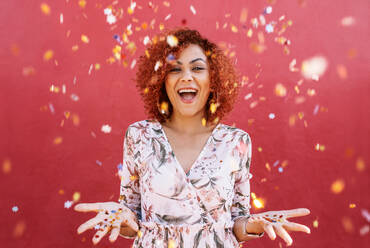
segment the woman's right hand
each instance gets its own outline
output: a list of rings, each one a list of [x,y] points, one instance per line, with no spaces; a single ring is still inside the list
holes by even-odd
[[[80,234],[89,229],[93,228],[98,229],[92,240],[93,244],[97,244],[110,230],[111,232],[109,239],[113,243],[117,238],[119,236],[121,225],[125,225],[131,228],[136,232],[138,231],[138,221],[135,213],[134,213],[127,207],[116,202],[100,202],[96,203],[83,203],[77,204],[74,208],[75,211],[84,212],[89,212],[91,211],[99,213],[93,218],[80,225],[77,230],[78,234]]]

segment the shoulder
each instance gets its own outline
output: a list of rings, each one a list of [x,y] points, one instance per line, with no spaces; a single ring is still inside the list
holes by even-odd
[[[128,126],[127,130],[132,131],[138,131],[144,129],[145,129],[156,123],[157,122],[153,119],[147,119],[143,120],[140,120],[133,123]]]
[[[248,132],[240,128],[236,127],[221,123],[221,127],[234,138],[237,139],[242,139],[248,141],[250,141],[250,136]]]

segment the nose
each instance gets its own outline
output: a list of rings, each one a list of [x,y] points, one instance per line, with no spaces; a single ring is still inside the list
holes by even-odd
[[[188,82],[189,82],[193,81],[193,78],[191,72],[190,72],[187,70],[186,70],[183,75],[181,79],[181,81]]]

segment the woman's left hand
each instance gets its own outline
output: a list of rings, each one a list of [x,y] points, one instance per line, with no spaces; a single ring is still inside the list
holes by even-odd
[[[306,208],[299,208],[295,209],[276,211],[270,211],[256,214],[252,214],[248,221],[247,226],[250,222],[251,225],[255,224],[259,224],[273,241],[276,237],[277,233],[287,244],[289,247],[293,241],[287,231],[298,231],[305,232],[309,234],[311,230],[307,226],[300,224],[288,221],[287,218],[303,216],[307,215],[311,212]]]

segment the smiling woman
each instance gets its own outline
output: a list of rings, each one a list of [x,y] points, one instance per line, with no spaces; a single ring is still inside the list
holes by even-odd
[[[219,122],[232,108],[240,87],[236,71],[230,61],[215,44],[202,37],[196,30],[176,29],[155,37],[146,54],[140,57],[136,82],[144,101],[150,119],[137,121],[127,128],[124,139],[122,173],[119,204],[114,202],[85,204],[78,204],[75,209],[79,211],[99,211],[98,215],[80,226],[77,231],[81,232],[96,225],[102,226],[93,238],[94,243],[99,242],[104,235],[111,231],[110,240],[115,241],[120,233],[121,237],[134,238],[133,248],[150,247],[166,248],[183,247],[210,247],[239,247],[239,243],[264,236],[265,230],[271,239],[275,239],[277,234],[290,245],[293,241],[286,230],[310,232],[307,227],[296,223],[288,222],[286,218],[309,214],[309,209],[296,209],[284,211],[272,211],[255,215],[250,215],[250,170],[252,149],[251,139],[248,133],[240,129]]]

